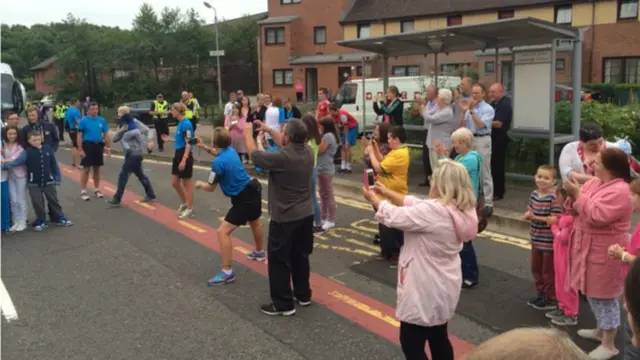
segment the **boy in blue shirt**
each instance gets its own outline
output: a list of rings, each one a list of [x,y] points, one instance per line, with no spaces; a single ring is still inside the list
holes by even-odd
[[[28,142],[30,146],[25,150],[27,154],[26,163],[28,184],[27,185],[36,219],[32,224],[32,228],[37,231],[43,231],[47,226],[45,200],[51,213],[50,215],[59,226],[70,226],[74,224],[65,217],[58,199],[56,187],[61,181],[61,175],[55,155],[54,151],[48,146],[42,144],[42,135],[38,132],[32,132],[28,134]]]
[[[80,153],[78,143],[78,128],[80,120],[82,117],[80,110],[79,111],[80,104],[79,100],[75,98],[71,100],[71,106],[66,110],[64,118],[64,125],[68,132],[72,143],[72,167],[79,167],[79,163]]]
[[[266,257],[263,247],[263,236],[262,227],[259,220],[262,212],[261,184],[256,180],[250,178],[236,150],[231,147],[231,137],[225,128],[219,127],[214,130],[213,142],[214,148],[207,147],[202,141],[198,141],[198,146],[215,157],[212,163],[208,182],[196,181],[195,188],[209,192],[213,192],[219,185],[225,196],[229,197],[232,205],[219,228],[218,233],[222,258],[222,270],[208,281],[209,286],[221,285],[235,281],[235,275],[232,269],[232,260],[233,246],[230,236],[235,229],[248,223],[252,231],[255,243],[255,250],[246,255],[249,260],[265,261]]]
[[[104,164],[104,159],[103,152],[110,156],[111,154],[109,130],[106,120],[98,115],[98,104],[92,102],[89,106],[88,114],[79,121],[78,128],[77,142],[81,145],[80,153],[82,170],[81,177],[81,199],[85,201],[91,200],[86,190],[89,177],[89,172],[93,171],[94,194],[96,198],[103,198],[104,196],[100,189],[100,169]]]

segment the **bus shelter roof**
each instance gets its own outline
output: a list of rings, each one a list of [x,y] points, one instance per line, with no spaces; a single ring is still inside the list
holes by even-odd
[[[399,56],[456,52],[550,44],[555,40],[579,40],[579,30],[571,27],[559,25],[535,18],[518,18],[504,19],[483,23],[452,26],[443,28],[351,40],[338,41],[337,44],[345,47],[388,56]]]

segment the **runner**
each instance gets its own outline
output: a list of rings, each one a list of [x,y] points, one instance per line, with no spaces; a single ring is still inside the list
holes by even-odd
[[[80,154],[77,135],[79,122],[82,117],[80,110],[79,111],[80,104],[79,100],[75,98],[71,100],[71,105],[66,111],[64,117],[64,127],[68,130],[72,145],[72,167],[79,167],[80,158]]]
[[[194,193],[192,179],[194,161],[192,151],[192,146],[195,141],[195,136],[191,120],[185,116],[187,109],[184,103],[174,103],[171,109],[172,116],[177,119],[178,123],[175,133],[175,139],[171,139],[166,135],[161,136],[164,142],[174,142],[175,154],[173,159],[172,172],[172,184],[181,201],[181,204],[177,211],[178,217],[181,219],[190,218],[195,216],[193,209]]]
[[[214,148],[206,146],[202,140],[198,139],[198,146],[215,157],[212,163],[208,182],[196,181],[195,188],[213,193],[218,185],[225,196],[229,197],[232,205],[217,231],[220,244],[222,259],[222,270],[208,281],[209,287],[233,282],[236,278],[232,268],[232,260],[233,246],[230,236],[235,229],[248,223],[252,231],[255,243],[255,250],[246,255],[248,259],[264,262],[266,258],[263,246],[263,234],[260,219],[262,208],[261,184],[255,179],[250,178],[236,150],[231,147],[231,138],[229,133],[225,128],[219,127],[214,130],[213,142]]]

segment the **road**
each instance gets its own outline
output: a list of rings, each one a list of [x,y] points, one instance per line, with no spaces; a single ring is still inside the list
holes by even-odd
[[[176,219],[174,210],[180,204],[170,184],[170,166],[165,162],[147,161],[144,166],[156,189],[159,201],[152,205],[138,204],[143,189],[133,176],[122,208],[111,208],[103,201],[93,199],[86,203],[79,199],[78,172],[67,165],[62,165],[64,178],[58,192],[66,214],[76,224],[69,228],[50,228],[40,234],[31,231],[2,236],[2,278],[18,314],[18,319],[2,323],[3,359],[223,359],[402,359],[398,342],[398,323],[394,316],[395,294],[395,271],[372,259],[378,249],[370,243],[376,228],[370,207],[358,199],[338,196],[338,227],[317,237],[312,258],[314,306],[300,309],[293,318],[274,318],[261,315],[258,307],[269,300],[265,264],[245,260],[244,254],[251,249],[251,234],[247,228],[238,229],[234,241],[237,282],[223,287],[207,288],[204,282],[220,268],[216,230],[230,203],[221,193],[198,193],[196,199],[196,218],[184,221]],[[524,304],[534,293],[529,267],[527,240],[487,233],[475,241],[481,273],[481,285],[475,289],[464,291],[457,312],[449,327],[457,357],[497,333],[520,326],[549,326],[543,315]],[[102,187],[107,196],[113,193],[122,158],[115,156],[105,162]],[[584,302],[581,307],[581,326],[593,326],[595,322]],[[595,345],[576,338],[574,328],[568,331],[583,349],[590,351]],[[61,148],[58,158],[62,164],[71,164],[70,151]],[[207,167],[196,167],[195,178],[207,179]]]

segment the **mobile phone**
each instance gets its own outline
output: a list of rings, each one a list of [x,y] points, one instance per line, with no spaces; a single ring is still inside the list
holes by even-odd
[[[373,169],[366,169],[365,172],[365,183],[368,188],[372,188],[374,186],[375,182],[374,172]]]

